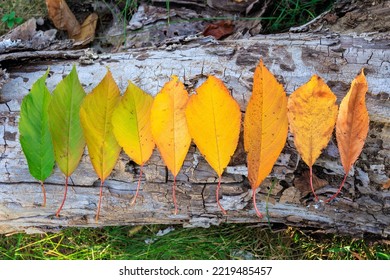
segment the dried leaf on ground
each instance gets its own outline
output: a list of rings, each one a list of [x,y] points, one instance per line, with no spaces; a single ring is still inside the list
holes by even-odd
[[[229,20],[222,20],[215,23],[212,23],[206,26],[205,30],[203,31],[203,35],[206,36],[212,36],[216,38],[216,39],[220,39],[233,33],[234,31],[234,24]]]
[[[86,45],[94,40],[95,36],[95,32],[98,18],[98,15],[95,13],[91,13],[85,20],[81,26],[80,33],[79,33],[75,36],[71,37],[71,38],[76,40],[76,45],[80,45],[82,46]]]
[[[298,189],[301,193],[301,197],[305,197],[307,195],[311,192],[310,181],[310,174],[309,170],[305,170],[300,176],[296,176],[293,183],[294,183],[294,187]],[[313,187],[315,191],[329,184],[327,180],[319,178],[314,173],[313,176]]]
[[[65,0],[46,0],[46,3],[48,11],[48,15],[51,20],[56,28],[60,30],[64,30],[68,32],[69,38],[73,38],[81,32],[81,27],[75,16],[67,4]]]

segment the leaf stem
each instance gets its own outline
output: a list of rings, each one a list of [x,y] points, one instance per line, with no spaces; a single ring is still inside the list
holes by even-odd
[[[218,183],[216,191],[216,200],[219,207],[225,216],[227,213],[220,203],[219,200],[219,191],[221,183],[221,176],[219,176],[218,181]]]
[[[339,189],[337,191],[332,197],[327,200],[326,199],[326,203],[332,202],[331,201],[335,198],[336,198],[338,194],[339,194],[345,183],[348,176],[348,173],[346,173],[342,182],[340,185]]]
[[[67,196],[68,184],[68,178],[70,177],[66,176],[65,183],[65,188],[63,200],[60,206],[55,215],[57,216],[55,217],[59,217],[59,215],[63,207]]]
[[[101,206],[102,201],[102,197],[103,185],[104,181],[101,181],[99,194],[99,198],[98,207],[97,209],[95,221],[97,222],[99,218]]]
[[[42,192],[43,196],[43,207],[46,207],[46,191],[44,186],[44,182],[42,181],[40,181],[41,185]]]
[[[174,178],[172,190],[173,200],[175,209],[174,211],[174,215],[177,215],[178,211],[178,209],[177,204],[175,191],[176,187],[176,176],[174,176]]]
[[[263,216],[257,207],[256,200],[256,189],[252,189],[252,195],[254,208],[258,217],[261,219],[263,218]]]
[[[140,168],[140,173],[138,181],[138,183],[135,195],[131,203],[131,205],[134,205],[136,201],[136,199],[138,196],[139,191],[141,182],[141,180],[143,172],[143,165],[141,165]]]
[[[310,173],[310,186],[313,194],[314,194],[315,199],[316,203],[318,201],[318,197],[315,192],[313,185],[313,179],[312,166],[309,167]]]

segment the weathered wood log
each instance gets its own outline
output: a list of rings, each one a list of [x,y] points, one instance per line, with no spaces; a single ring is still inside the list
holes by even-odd
[[[98,199],[99,182],[92,168],[86,151],[79,166],[71,178],[72,187],[69,191],[67,200],[59,218],[53,216],[62,199],[64,188],[64,178],[57,168],[46,182],[47,198],[47,207],[41,207],[42,195],[40,186],[29,174],[27,165],[18,140],[18,123],[20,103],[33,83],[50,66],[50,76],[47,81],[50,91],[69,72],[74,61],[46,61],[12,66],[3,61],[2,65],[10,74],[10,81],[4,85],[0,97],[0,233],[56,231],[68,226],[89,227],[151,223],[182,224],[187,227],[217,225],[221,223],[281,223],[294,226],[315,228],[330,232],[353,235],[374,234],[385,236],[390,235],[390,191],[384,187],[389,182],[390,140],[390,108],[389,97],[390,57],[389,40],[367,40],[363,38],[340,35],[292,34],[283,34],[268,36],[258,36],[248,40],[227,41],[218,43],[181,45],[157,49],[137,49],[96,60],[93,65],[77,66],[80,79],[88,93],[102,79],[108,66],[122,91],[126,88],[129,79],[154,96],[173,73],[179,75],[190,88],[200,84],[209,73],[223,79],[244,113],[251,90],[253,71],[260,57],[284,85],[288,94],[310,79],[311,74],[319,74],[338,96],[338,102],[345,95],[353,78],[364,66],[369,85],[367,102],[370,118],[370,130],[364,149],[338,198],[330,204],[316,203],[307,188],[306,167],[295,150],[291,135],[272,172],[259,189],[257,195],[258,207],[267,216],[262,220],[258,219],[253,209],[250,188],[246,178],[245,153],[242,146],[242,140],[223,177],[220,201],[228,214],[223,216],[216,204],[215,193],[217,177],[193,145],[178,177],[177,194],[180,214],[173,215],[171,190],[173,178],[164,165],[157,150],[145,167],[140,196],[134,206],[129,205],[136,189],[139,169],[123,152],[110,178],[105,182],[102,210],[99,222],[94,220]],[[316,191],[323,201],[335,193],[344,175],[334,138],[314,166],[314,173],[321,178],[322,187]]]

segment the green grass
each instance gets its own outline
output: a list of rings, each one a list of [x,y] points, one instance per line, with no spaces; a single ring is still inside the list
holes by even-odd
[[[4,15],[14,12],[16,17],[22,18],[23,22],[33,17],[46,17],[47,13],[45,1],[43,0],[0,0],[0,19]],[[11,28],[8,27],[6,23],[0,22],[0,35],[9,31]]]
[[[74,228],[66,229],[59,233],[27,235],[21,233],[6,237],[0,236],[0,259],[15,259],[20,260],[43,259],[79,260],[96,259],[113,259],[117,260],[126,259],[134,260],[169,259],[211,260],[226,259],[241,259],[245,258],[260,259],[390,259],[390,245],[383,241],[365,240],[323,235],[319,238],[291,228],[287,228],[276,231],[249,225],[225,225],[208,229],[187,229],[177,226],[168,234],[161,236],[156,235],[159,230],[167,228],[167,226],[150,225],[131,227],[127,226],[117,227],[108,227],[93,229],[78,229]],[[148,240],[154,240],[150,243],[144,242]]]

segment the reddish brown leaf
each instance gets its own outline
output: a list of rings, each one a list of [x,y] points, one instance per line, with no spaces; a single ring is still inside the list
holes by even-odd
[[[214,23],[208,24],[203,33],[204,36],[208,36],[210,35],[216,38],[216,39],[220,39],[224,37],[233,33],[234,31],[234,24],[229,20],[222,20],[212,24]]]
[[[310,172],[307,170],[303,172],[301,176],[295,178],[294,181],[294,186],[301,192],[301,196],[303,197],[307,195],[311,192],[310,181]],[[314,173],[313,176],[313,190],[317,190],[325,186],[326,185],[328,185],[328,181],[317,177]]]
[[[65,1],[66,0],[46,0],[46,4],[48,9],[48,15],[57,29],[61,30],[65,30],[68,32],[69,38],[73,38],[80,33],[80,28],[81,28],[79,23]]]

